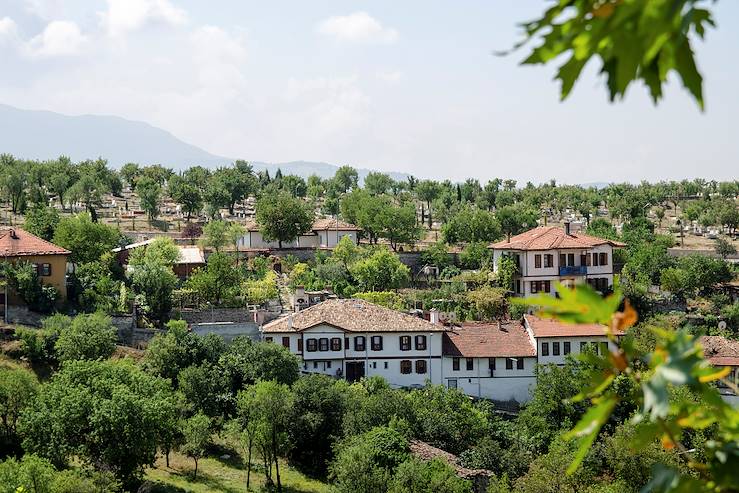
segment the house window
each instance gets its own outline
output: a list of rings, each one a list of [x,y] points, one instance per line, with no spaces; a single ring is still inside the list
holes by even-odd
[[[588,344],[587,342],[580,342],[580,351],[581,353],[584,352]]]
[[[541,352],[542,356],[549,356],[549,343],[546,342],[542,342],[541,347]]]
[[[542,264],[542,255],[540,254],[535,254],[534,256],[534,260],[535,268],[541,268]]]
[[[417,360],[415,363],[415,370],[417,374],[425,374],[427,371],[427,362],[424,360]]]
[[[334,351],[340,351],[342,348],[342,342],[341,338],[332,338],[331,341],[331,350]]]
[[[384,363],[384,369],[388,369],[388,363],[386,360]]]
[[[267,337],[265,338],[266,342],[271,342],[273,341],[273,337]]]
[[[415,349],[418,350],[426,350],[427,346],[426,342],[427,340],[425,335],[418,335],[416,336],[415,337]]]
[[[318,363],[319,362],[315,361],[313,363],[313,368],[316,369],[318,368]]]
[[[570,266],[574,266],[575,264],[575,254],[573,253],[568,253],[567,256],[567,265]]]
[[[545,254],[544,257],[544,267],[547,268],[553,267],[553,254]]]
[[[559,264],[562,268],[563,267],[567,265],[566,258],[566,254],[563,254],[563,253],[559,255]]]
[[[332,364],[332,362],[331,361],[327,361],[325,364],[325,369],[330,369]]]
[[[328,351],[329,349],[329,342],[328,338],[320,338],[319,341],[319,351]]]
[[[358,336],[354,338],[354,347],[355,351],[365,351],[365,337],[363,336]]]
[[[594,266],[598,266],[599,264],[599,260],[598,253],[593,253],[592,256],[592,265]]]
[[[460,369],[460,358],[456,357],[452,360],[453,371],[459,371]]]
[[[377,364],[376,362],[372,362],[372,368],[375,369],[377,368]]]
[[[306,348],[308,352],[313,352],[317,351],[317,340],[314,338],[310,338],[306,340]]]
[[[456,389],[458,387],[457,380],[458,379],[449,379],[448,382],[448,388],[452,389]]]
[[[40,264],[39,275],[42,276],[46,277],[51,276],[51,264],[47,263]]]
[[[471,358],[466,358],[466,370],[469,371],[473,370],[474,364],[474,360]]]
[[[539,289],[539,282],[537,281],[531,281],[531,293],[538,293]]]
[[[496,359],[494,358],[489,358],[488,361],[488,365],[490,370],[492,371],[496,369]]]
[[[600,354],[603,356],[607,355],[609,351],[607,342],[601,342],[600,345]]]
[[[605,252],[601,252],[599,255],[599,259],[600,265],[604,266],[608,265],[608,254]]]
[[[371,349],[374,351],[381,351],[383,348],[383,343],[382,336],[372,336],[371,339]]]
[[[351,348],[350,343],[350,338],[348,337],[346,337],[344,341],[344,346],[348,351]]]
[[[521,294],[521,280],[516,280],[515,283],[515,291],[517,294]]]
[[[566,355],[570,354],[571,350],[571,343],[569,342],[564,342],[563,345],[563,354]]]
[[[407,351],[411,349],[411,337],[409,336],[400,336],[399,341],[400,339],[400,350],[403,351]]]
[[[512,370],[513,368],[513,359],[511,358],[506,358],[506,370]]]
[[[523,370],[524,368],[524,359],[520,357],[518,357],[516,363],[518,364],[516,365],[518,370]]]
[[[400,370],[401,374],[410,374],[412,371],[412,362],[409,360],[401,360],[400,365]]]
[[[303,342],[302,338],[297,340],[297,348],[298,352],[302,352],[303,350]]]
[[[290,337],[288,336],[284,337],[282,337],[282,344],[284,347],[289,349],[290,347]]]
[[[553,342],[552,345],[552,355],[557,356],[561,355],[560,354],[560,343],[558,342]]]
[[[551,281],[547,280],[546,281],[542,281],[542,291],[549,293],[551,292]]]
[[[587,264],[589,260],[589,255],[586,253],[584,253],[580,255],[580,265],[583,266],[587,265]]]

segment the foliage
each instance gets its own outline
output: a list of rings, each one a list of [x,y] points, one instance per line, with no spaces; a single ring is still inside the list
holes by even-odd
[[[483,286],[467,293],[467,297],[469,301],[474,307],[479,318],[483,320],[491,320],[503,317],[507,312],[506,289],[488,286]]]
[[[499,221],[502,233],[506,235],[508,239],[512,236],[537,226],[538,214],[532,210],[520,204],[516,204],[502,207],[496,210],[495,218]]]
[[[227,234],[229,223],[225,221],[218,220],[214,220],[207,223],[203,228],[203,235],[200,241],[201,246],[207,248],[211,248],[218,253],[223,247],[229,243],[229,240]]]
[[[697,69],[690,38],[695,35],[702,39],[707,27],[715,25],[710,12],[697,0],[664,1],[634,0],[627,2],[603,2],[588,0],[576,2],[559,2],[547,10],[541,18],[522,24],[526,37],[517,47],[532,39],[539,38],[541,42],[522,63],[527,64],[545,64],[564,54],[568,55],[567,61],[560,66],[556,78],[561,81],[561,98],[567,97],[588,61],[593,58],[599,58],[611,101],[624,97],[629,84],[640,79],[649,89],[650,94],[655,103],[662,98],[662,87],[671,72],[676,72],[701,109],[704,107],[701,76]]]
[[[734,245],[724,238],[717,238],[715,242],[715,251],[722,259],[726,259],[726,257],[737,254],[737,250]]]
[[[472,493],[472,488],[470,482],[457,477],[455,470],[448,464],[439,458],[426,462],[416,459],[410,459],[399,465],[392,480],[389,490],[390,493],[397,493],[436,492],[440,491],[452,493]]]
[[[8,447],[14,447],[18,442],[17,429],[18,422],[23,411],[33,402],[39,386],[38,381],[33,373],[21,368],[1,368],[0,373],[0,429],[2,433],[1,443],[3,452],[8,452]]]
[[[313,220],[313,215],[302,201],[284,192],[274,194],[264,195],[258,201],[256,207],[256,219],[263,237],[267,241],[277,241],[280,248],[282,248],[282,243],[295,240],[298,236],[311,228]]]
[[[275,381],[281,384],[292,384],[298,379],[299,371],[299,363],[297,357],[286,348],[281,345],[267,342],[260,342],[256,343],[244,337],[238,337],[230,344],[225,352],[218,360],[218,364],[222,372],[229,380],[231,390],[234,394],[248,385],[254,384],[260,381]]]
[[[667,290],[679,296],[691,296],[708,293],[716,284],[733,280],[733,270],[725,260],[713,259],[702,255],[694,254],[678,259],[676,267],[664,269],[660,275],[662,287]]]
[[[34,404],[23,413],[20,431],[24,437],[23,449],[49,459],[56,465],[63,465],[74,457],[99,469],[112,471],[119,479],[129,482],[139,475],[143,466],[152,465],[156,456],[157,448],[167,416],[175,412],[173,396],[167,381],[146,374],[130,362],[92,361],[70,361],[43,387]]]
[[[134,268],[131,277],[132,286],[137,296],[137,300],[143,312],[153,321],[159,325],[163,324],[169,316],[172,304],[172,293],[177,284],[177,279],[170,267],[156,262],[147,262]]]
[[[130,266],[135,267],[143,265],[147,263],[152,263],[164,266],[173,267],[180,258],[180,250],[172,239],[168,237],[157,237],[150,243],[144,247],[134,248],[131,252],[128,262]]]
[[[614,240],[618,240],[618,235],[616,229],[611,222],[604,218],[597,218],[589,222],[586,232],[589,235],[601,238]]]
[[[182,369],[201,362],[206,358],[205,349],[202,342],[202,338],[189,331],[186,322],[181,320],[170,320],[166,325],[166,333],[155,335],[150,341],[147,347],[143,363],[144,368],[155,375],[169,379],[177,387],[179,374]]]
[[[239,286],[242,279],[241,271],[235,268],[231,257],[223,253],[214,253],[209,256],[205,267],[196,270],[185,283],[185,288],[194,291],[198,296],[201,303],[207,302],[216,305],[228,304],[233,305],[239,293]]]
[[[159,212],[159,202],[162,192],[161,185],[152,179],[147,177],[142,177],[137,182],[136,189],[138,197],[139,196],[142,209],[145,211],[150,222],[155,219]]]
[[[55,230],[60,218],[59,214],[55,208],[44,206],[35,206],[26,213],[24,225],[24,229],[30,233],[35,235],[50,242],[54,236]]]
[[[404,298],[394,291],[375,291],[373,292],[362,292],[354,293],[353,297],[360,299],[392,309],[397,310],[403,310],[406,306]]]
[[[180,371],[178,377],[179,389],[188,401],[193,412],[201,412],[210,417],[216,418],[229,412],[232,405],[228,379],[217,365],[206,361],[198,365],[189,366]]]
[[[494,215],[492,213],[473,207],[465,207],[447,221],[442,228],[442,235],[446,243],[473,243],[477,242],[486,243],[492,242],[500,238],[501,234],[501,227]]]
[[[492,259],[492,254],[486,243],[478,242],[474,242],[467,244],[460,254],[459,259],[462,266],[469,269],[480,269],[488,265]]]
[[[54,308],[59,295],[58,290],[52,286],[44,286],[39,277],[36,269],[33,264],[26,262],[20,262],[14,264],[6,263],[0,267],[10,288],[19,296],[30,309],[42,313],[50,313]]]
[[[93,222],[88,214],[79,214],[77,215],[63,218],[59,223],[54,234],[53,243],[72,252],[69,258],[69,262],[80,263],[85,263],[97,260],[105,253],[118,246],[122,236],[118,229],[99,223]]]
[[[55,350],[60,361],[106,359],[114,352],[117,335],[109,317],[101,313],[81,314],[73,318],[69,327],[61,331],[55,345]]]
[[[355,280],[360,291],[385,291],[391,289],[397,289],[405,285],[408,281],[410,277],[410,273],[409,268],[402,263],[397,256],[384,249],[379,249],[364,258],[357,261],[349,266],[349,271]]]
[[[447,245],[440,241],[429,246],[421,252],[421,258],[422,262],[438,267],[440,271],[446,267],[453,264],[453,257],[449,254]]]
[[[241,293],[247,303],[260,305],[274,299],[278,298],[279,294],[277,283],[277,274],[271,270],[266,272],[262,279],[250,279],[245,281],[241,287]]]
[[[193,478],[197,479],[198,461],[205,453],[207,445],[210,443],[210,419],[202,413],[198,413],[184,422],[183,427],[184,442],[181,447],[182,452],[193,459],[195,463]]]

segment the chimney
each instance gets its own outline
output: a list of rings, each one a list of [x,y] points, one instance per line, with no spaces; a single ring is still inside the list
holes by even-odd
[[[9,233],[10,237],[10,238],[14,239],[18,239],[17,233],[16,233],[15,229],[10,229]]]
[[[571,233],[570,232],[570,222],[568,221],[566,222],[564,222],[564,227],[565,233],[568,237]]]
[[[429,311],[429,317],[430,315],[429,321],[434,324],[439,324],[439,313],[437,309],[433,308]]]

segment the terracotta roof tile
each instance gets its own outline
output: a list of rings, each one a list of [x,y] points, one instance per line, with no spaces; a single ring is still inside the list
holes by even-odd
[[[494,323],[465,323],[460,327],[445,333],[443,340],[443,355],[455,357],[532,357],[536,355],[534,347],[526,330],[520,321],[507,321],[500,324]]]
[[[0,257],[34,256],[35,255],[69,255],[71,252],[19,228],[0,228]]]
[[[701,336],[700,342],[704,350],[704,356],[712,365],[719,366],[739,366],[739,341],[732,340],[719,336]]]
[[[606,326],[598,324],[569,324],[557,320],[540,318],[529,314],[525,314],[524,319],[527,327],[530,328],[535,338],[546,337],[575,337],[604,336],[606,332]],[[620,336],[624,335],[624,331],[615,331],[614,334]]]
[[[498,242],[491,245],[494,249],[517,250],[544,250],[574,248],[590,248],[601,245],[608,244],[617,247],[624,247],[625,243],[595,237],[579,233],[566,234],[563,228],[556,226],[542,226],[530,230],[510,238],[510,241],[504,240]]]
[[[263,332],[298,332],[322,324],[331,325],[350,332],[366,332],[445,331],[445,326],[431,323],[421,318],[364,301],[356,299],[329,299],[299,312],[282,317],[263,325]]]

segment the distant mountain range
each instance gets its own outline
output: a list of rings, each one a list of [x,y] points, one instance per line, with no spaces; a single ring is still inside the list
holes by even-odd
[[[179,139],[167,131],[142,122],[129,120],[114,116],[90,115],[71,116],[49,111],[25,110],[0,103],[0,153],[9,153],[23,159],[54,159],[61,155],[69,156],[73,161],[103,157],[114,167],[119,167],[128,162],[143,164],[161,164],[178,170],[197,165],[212,168],[232,163],[234,159],[215,155]],[[283,174],[294,174],[304,177],[314,174],[324,178],[333,176],[339,166],[322,162],[297,161],[284,163],[251,162],[255,170],[268,170],[273,177],[279,167]],[[395,180],[407,180],[408,174],[389,172]],[[358,169],[360,180],[373,170]]]

